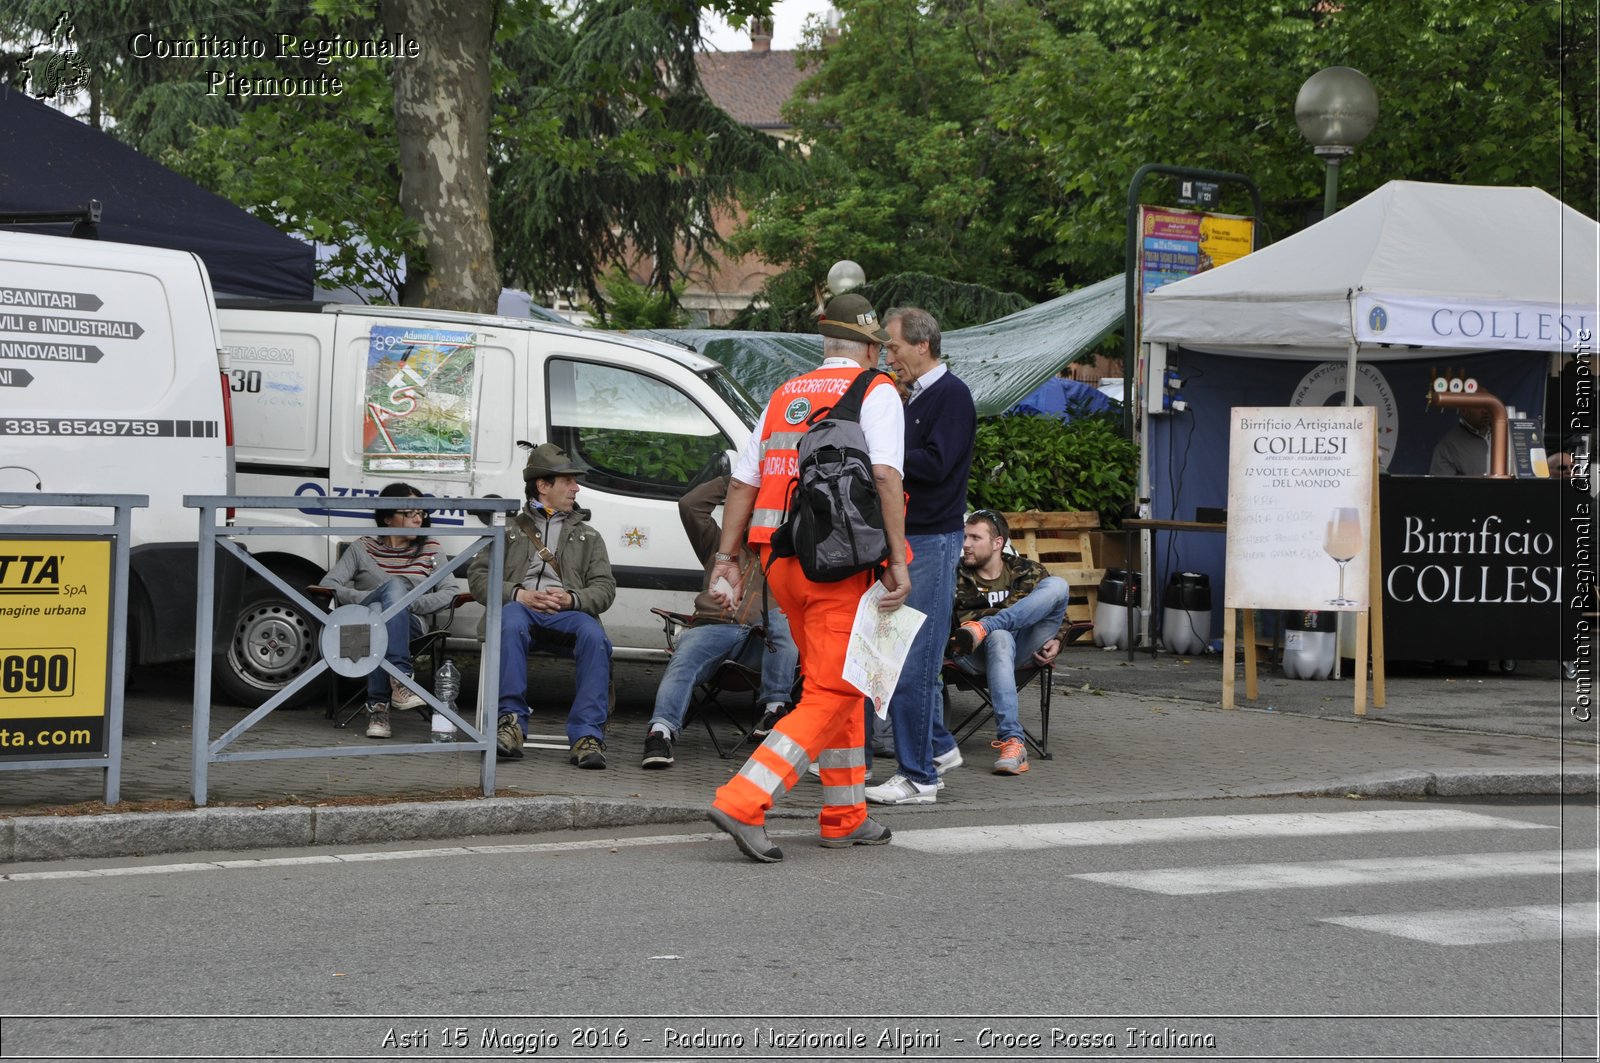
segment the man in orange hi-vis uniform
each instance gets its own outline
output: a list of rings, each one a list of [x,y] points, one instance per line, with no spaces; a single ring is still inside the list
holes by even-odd
[[[725,579],[730,605],[741,593],[736,556],[748,525],[748,541],[769,565],[768,586],[789,619],[803,678],[803,695],[794,710],[782,718],[730,781],[718,789],[709,816],[754,861],[775,862],[783,856],[764,831],[765,817],[780,789],[787,792],[815,759],[824,791],[820,821],[821,845],[832,848],[888,843],[891,831],[866,815],[863,695],[841,677],[850,632],[860,600],[877,575],[870,570],[831,584],[809,581],[795,557],[771,558],[771,538],[781,523],[797,470],[799,441],[815,411],[834,405],[860,373],[876,365],[879,345],[889,339],[867,299],[848,292],[829,301],[819,322],[824,354],[822,367],[785,382],[770,397],[760,425],[734,466],[725,504],[722,536],[711,578],[713,590]],[[902,480],[904,425],[901,401],[888,377],[881,377],[868,388],[860,413],[889,546],[882,610],[898,609],[909,591]]]

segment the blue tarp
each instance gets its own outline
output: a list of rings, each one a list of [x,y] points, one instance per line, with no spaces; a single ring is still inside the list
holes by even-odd
[[[0,212],[44,212],[85,208],[92,199],[102,204],[102,219],[97,228],[99,239],[194,252],[202,259],[217,293],[287,299],[310,299],[314,288],[314,257],[311,245],[288,236],[233,204],[86,124],[53,109],[10,86],[0,85]],[[6,226],[20,231],[67,234],[68,226]]]
[[[1058,376],[1046,381],[1006,412],[1014,413],[1055,416],[1066,422],[1077,416],[1112,410],[1114,405],[1111,399],[1102,391],[1086,383]]]

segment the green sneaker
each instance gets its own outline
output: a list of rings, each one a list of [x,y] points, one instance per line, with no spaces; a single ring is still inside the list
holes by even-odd
[[[591,736],[585,736],[578,739],[571,747],[570,763],[584,769],[604,769],[606,765],[603,742]]]

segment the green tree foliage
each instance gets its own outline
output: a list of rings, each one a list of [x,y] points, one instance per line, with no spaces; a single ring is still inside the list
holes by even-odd
[[[803,301],[834,259],[853,258],[873,277],[910,269],[1041,297],[1122,271],[1127,187],[1139,165],[1163,163],[1246,173],[1265,197],[1267,238],[1280,239],[1319,218],[1325,170],[1294,125],[1293,102],[1303,80],[1325,66],[1352,65],[1374,79],[1383,113],[1375,131],[1341,170],[1340,200],[1346,203],[1392,179],[1540,186],[1590,216],[1596,215],[1596,28],[1591,13],[1559,0],[1396,0],[1380,3],[1262,0],[1206,5],[1177,0],[839,0],[845,28],[839,42],[812,51],[820,66],[788,113],[814,148],[804,185],[757,199],[738,245],[792,271],[770,284],[765,300],[776,308]],[[1249,214],[1249,196],[1227,187],[1221,210]],[[1146,202],[1172,202],[1170,181],[1147,181]]]
[[[776,141],[741,126],[706,98],[695,63],[702,6],[681,0],[578,0],[563,19],[529,20],[500,44],[507,75],[499,84],[493,192],[496,239],[504,281],[534,290],[578,288],[599,308],[607,303],[600,276],[607,264],[631,259],[642,264],[649,287],[676,304],[675,284],[689,264],[709,264],[722,243],[714,222],[717,209],[732,202],[741,179],[758,173],[780,181],[787,165]]]
[[[1100,512],[1103,527],[1114,527],[1120,518],[1121,507],[1136,496],[1138,447],[1123,435],[1117,414],[1080,415],[1065,423],[1053,416],[1010,414],[979,418],[968,490],[969,506],[1014,513],[1026,510]]]
[[[945,0],[839,0],[847,31],[837,43],[812,47],[807,58],[820,64],[785,113],[809,148],[808,181],[752,199],[748,227],[734,239],[737,247],[790,268],[796,277],[778,280],[766,293],[766,302],[781,307],[822,277],[833,262],[845,257],[860,262],[869,277],[915,272],[1041,297],[1049,292],[1058,254],[1053,237],[1034,217],[1053,195],[1030,143],[996,124],[995,93],[1049,32],[1037,4],[1006,0],[977,3]]]
[[[1078,281],[1109,275],[1121,269],[1125,197],[1132,174],[1143,163],[1162,162],[1244,173],[1256,180],[1266,202],[1268,232],[1278,239],[1319,218],[1325,170],[1294,125],[1293,103],[1302,81],[1323,67],[1344,64],[1369,74],[1379,93],[1381,116],[1375,131],[1341,169],[1340,200],[1346,203],[1390,180],[1538,185],[1594,215],[1594,70],[1577,58],[1593,52],[1593,24],[1581,27],[1557,0],[1410,0],[1403,3],[1334,4],[1249,0],[1227,5],[1195,5],[1172,0],[1077,0],[1055,4],[1056,28],[1006,85],[1001,124],[1038,145],[1040,165],[1066,194],[1045,210]],[[1148,182],[1146,202],[1171,201],[1170,183]],[[1249,200],[1231,189],[1225,208],[1248,214]]]
[[[711,218],[746,174],[782,177],[781,154],[770,139],[741,128],[706,100],[693,66],[702,9],[720,10],[736,23],[770,8],[770,0],[640,0],[579,0],[556,11],[541,0],[502,0],[492,6],[494,105],[489,128],[490,211],[498,270],[510,282],[536,289],[577,287],[604,306],[599,271],[628,255],[649,263],[651,288],[670,297],[684,267],[720,246]],[[210,0],[106,0],[75,11],[75,42],[89,66],[95,114],[105,113],[107,130],[285,230],[341,246],[319,280],[328,287],[354,283],[396,294],[400,262],[429,264],[416,221],[401,209],[402,160],[397,147],[390,62],[341,61],[331,68],[345,84],[341,96],[282,98],[208,95],[207,70],[226,67],[242,77],[316,75],[331,71],[307,58],[129,60],[128,41],[137,32],[180,41],[209,37],[275,42],[281,32],[304,38],[382,38],[382,0],[271,0],[249,5],[217,5]],[[45,34],[60,14],[60,3],[23,0],[0,11],[0,37],[25,42]],[[448,49],[449,41],[427,37],[422,49]]]
[[[596,327],[615,330],[642,329],[674,329],[687,327],[689,315],[677,304],[686,283],[678,280],[666,294],[639,284],[620,266],[615,266],[605,274],[601,284],[606,303],[591,307]]]

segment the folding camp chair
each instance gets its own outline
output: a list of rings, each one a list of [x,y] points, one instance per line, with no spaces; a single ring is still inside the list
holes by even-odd
[[[973,675],[963,670],[952,660],[945,659],[941,673],[944,686],[944,704],[947,721],[950,715],[952,688],[973,693],[982,701],[956,725],[947,725],[959,746],[969,739],[995,715],[986,674]],[[1030,684],[1038,680],[1040,725],[1037,737],[1024,725],[1024,737],[1043,760],[1053,759],[1048,744],[1049,721],[1054,673],[1053,664],[1040,665],[1030,662],[1015,672],[1020,707],[1020,696]]]
[[[421,635],[411,639],[409,651],[413,664],[422,660],[430,661],[430,676],[436,676],[444,661],[447,641],[456,608],[473,600],[471,594],[463,592],[456,595],[449,606],[432,615],[433,625]],[[345,727],[365,710],[366,700],[365,677],[356,692],[341,700],[337,681],[328,683],[328,701],[325,710],[325,718],[334,720],[335,727]],[[320,586],[307,587],[308,596],[332,600],[333,589]],[[424,721],[431,721],[432,706],[425,702],[414,709]]]
[[[759,700],[762,688],[762,671],[742,663],[752,639],[759,640],[765,637],[762,627],[754,626],[731,654],[723,659],[709,678],[695,689],[685,718],[686,724],[697,715],[707,731],[719,756],[724,759],[732,757],[757,737],[755,731],[764,710]],[[693,625],[695,617],[654,606],[651,611],[662,618],[669,651],[675,650],[678,639],[684,630]],[[719,715],[735,732],[735,740],[726,748],[711,720],[712,713]],[[741,700],[747,697],[749,702],[745,720],[741,721],[721,699],[726,695]]]

